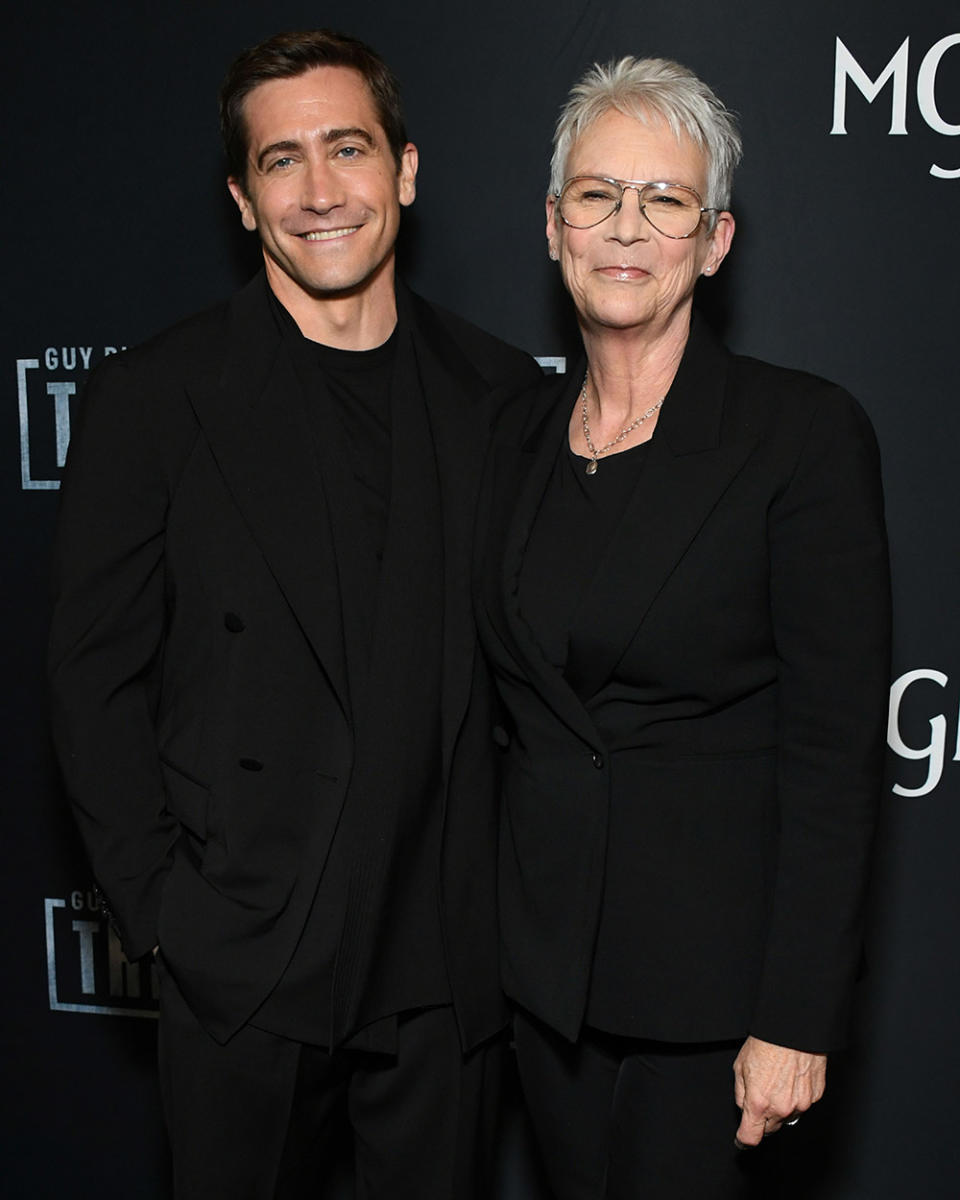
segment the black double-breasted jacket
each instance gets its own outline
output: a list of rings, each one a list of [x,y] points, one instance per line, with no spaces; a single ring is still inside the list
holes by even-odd
[[[671,1041],[709,1041],[746,1035],[809,1050],[828,1050],[841,1043],[860,956],[865,882],[881,776],[889,661],[889,582],[878,456],[869,420],[846,392],[817,378],[730,354],[696,321],[630,499],[575,614],[565,670],[549,663],[521,611],[519,580],[526,546],[583,377],[583,365],[506,406],[493,439],[483,491],[477,570],[481,633],[507,712],[500,883],[504,981],[509,995],[569,1038],[586,1022],[612,1032]]]
[[[281,976],[302,931],[339,821],[352,774],[355,742],[344,632],[351,619],[349,554],[336,553],[337,465],[318,453],[303,393],[261,275],[231,300],[102,365],[89,382],[68,455],[55,557],[56,601],[50,655],[54,734],[67,788],[98,879],[132,959],[158,944],[188,1002],[209,1032],[223,1041],[247,1020]],[[438,891],[446,968],[464,1045],[476,1044],[501,1023],[494,903],[496,808],[490,745],[489,685],[476,643],[469,587],[470,541],[486,431],[484,400],[491,391],[538,374],[529,357],[398,287],[399,324],[411,341],[436,455],[443,549],[442,675],[439,686],[442,828]]]

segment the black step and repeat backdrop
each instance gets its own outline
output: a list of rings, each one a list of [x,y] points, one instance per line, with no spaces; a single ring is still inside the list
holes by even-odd
[[[148,968],[125,964],[96,907],[90,875],[60,793],[46,728],[42,664],[48,606],[48,552],[72,413],[89,369],[106,356],[232,291],[256,266],[255,244],[243,234],[223,184],[214,97],[225,67],[238,50],[279,29],[333,25],[370,40],[397,70],[422,164],[418,202],[404,220],[402,268],[417,289],[543,358],[562,359],[575,349],[565,301],[546,253],[542,214],[552,122],[570,84],[590,62],[626,53],[671,56],[695,68],[742,117],[746,154],[733,199],[739,226],[732,254],[717,279],[701,285],[703,308],[735,349],[830,376],[857,394],[873,418],[883,450],[898,614],[889,726],[890,761],[858,1032],[853,1049],[831,1067],[831,1089],[819,1115],[798,1127],[790,1196],[822,1200],[954,1199],[960,1174],[955,1093],[960,999],[960,650],[956,504],[960,286],[960,10],[946,0],[811,0],[795,5],[715,0],[497,0],[461,5],[424,0],[307,4],[260,0],[143,4],[21,4],[6,19],[0,427],[3,598],[0,826],[4,900],[0,1034],[3,1049],[0,1177],[7,1197],[164,1197],[169,1186],[154,1078],[153,979]],[[501,1171],[503,1200],[542,1200],[517,1104],[509,1106]]]

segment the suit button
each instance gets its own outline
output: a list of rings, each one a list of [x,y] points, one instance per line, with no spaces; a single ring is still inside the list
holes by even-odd
[[[263,764],[259,759],[245,757],[239,760],[239,766],[245,770],[257,772],[263,769]]]
[[[226,629],[231,632],[236,633],[243,631],[246,625],[238,614],[231,612],[224,613],[224,624]]]
[[[495,744],[499,747],[504,749],[508,747],[510,743],[509,735],[506,729],[500,725],[495,725],[492,730],[492,737]]]
[[[604,761],[603,757],[599,752],[595,752],[592,756],[593,765],[597,770],[602,770],[604,766]]]

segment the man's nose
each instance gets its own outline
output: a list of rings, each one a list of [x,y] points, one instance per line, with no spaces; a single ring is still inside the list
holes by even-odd
[[[319,212],[325,212],[344,203],[344,192],[342,180],[325,158],[317,161],[307,161],[302,176],[303,187],[301,202],[303,207]]]

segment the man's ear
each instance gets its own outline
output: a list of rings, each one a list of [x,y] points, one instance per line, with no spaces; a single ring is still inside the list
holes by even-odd
[[[401,206],[408,206],[413,203],[416,193],[416,177],[419,163],[417,147],[409,142],[402,152],[400,168],[398,175],[398,198]]]
[[[247,230],[252,232],[257,230],[256,218],[249,199],[242,185],[236,178],[231,176],[227,181],[228,188],[239,209],[243,226]]]

